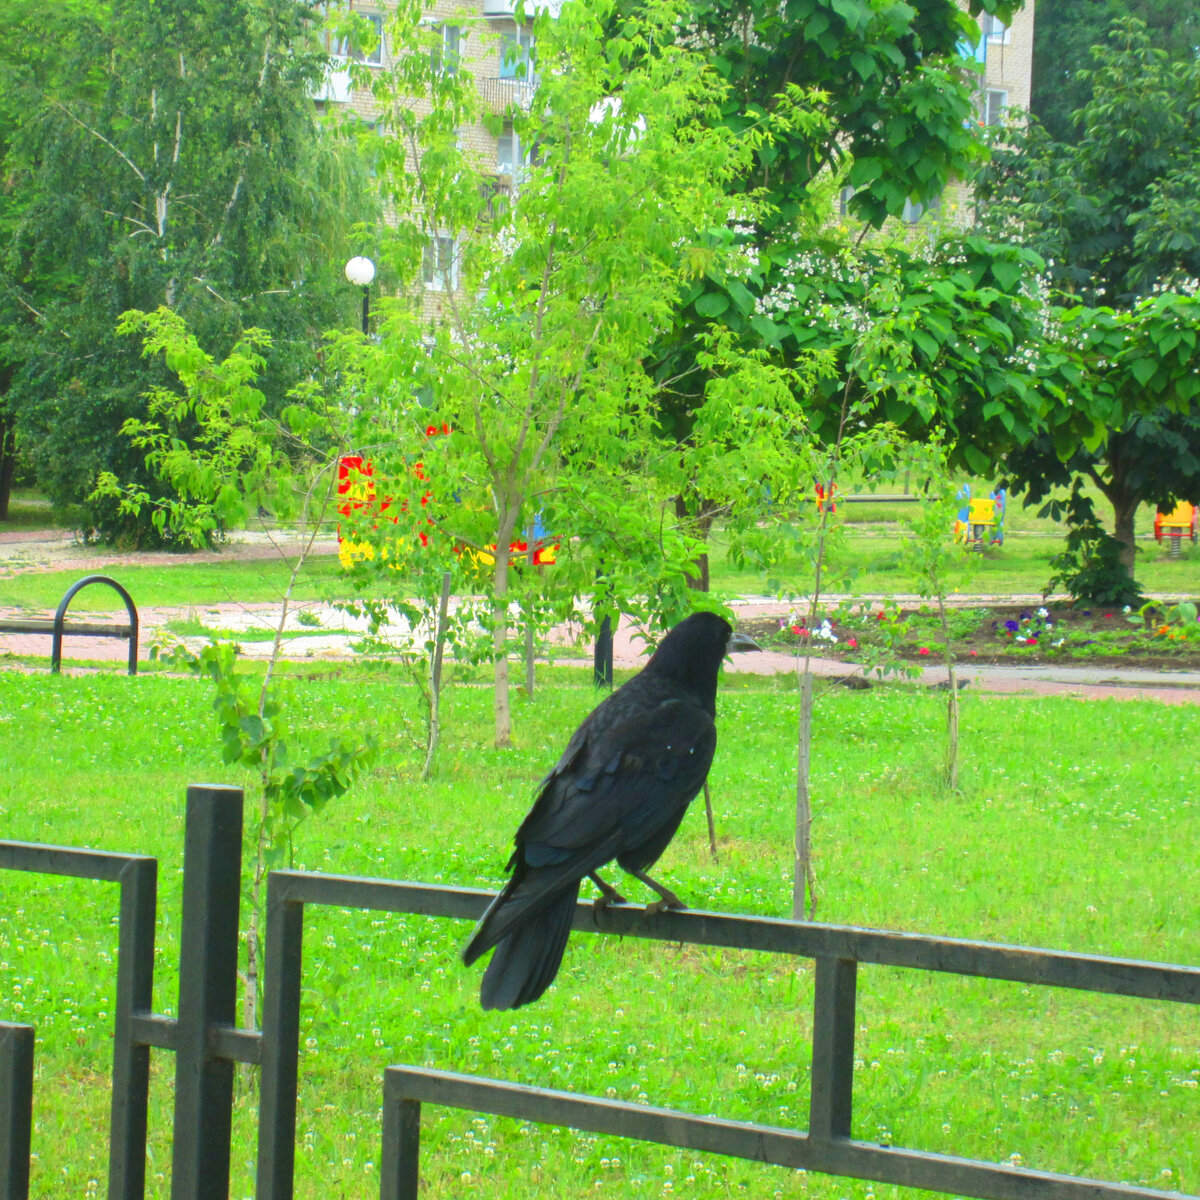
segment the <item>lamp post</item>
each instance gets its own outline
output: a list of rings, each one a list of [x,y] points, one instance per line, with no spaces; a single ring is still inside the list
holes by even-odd
[[[368,335],[369,329],[369,287],[375,276],[375,265],[369,258],[362,256],[355,256],[346,263],[345,270],[345,276],[350,283],[362,287],[363,291],[362,308],[362,330],[364,337]]]

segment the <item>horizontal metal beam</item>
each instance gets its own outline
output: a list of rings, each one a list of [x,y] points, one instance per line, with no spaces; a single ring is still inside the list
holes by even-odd
[[[612,905],[599,909],[582,900],[577,906],[572,928],[675,942],[834,959],[1184,1003],[1200,1004],[1200,968],[890,931],[692,910],[649,913],[638,905]],[[476,920],[495,896],[482,890],[314,873],[272,872],[282,901]]]
[[[405,1101],[433,1104],[661,1144],[688,1150],[718,1153],[747,1160],[993,1200],[1181,1200],[1176,1193],[871,1144],[846,1138],[820,1139],[801,1132],[497,1081],[425,1068],[393,1066],[385,1071],[385,1120],[400,1119]],[[385,1133],[385,1144],[395,1147],[403,1140]],[[382,1170],[396,1174],[388,1163]]]
[[[72,635],[129,638],[133,635],[133,628],[126,624],[121,625],[95,622],[89,623],[73,622],[62,626],[61,633]],[[54,634],[57,623],[51,618],[0,619],[0,632]]]
[[[261,1064],[262,1057],[262,1032],[229,1025],[211,1027],[206,1038],[210,1056],[253,1065]],[[139,1044],[167,1051],[176,1051],[178,1047],[178,1021],[174,1018],[152,1013],[136,1013],[130,1023],[132,1039]]]
[[[148,856],[128,855],[43,844],[9,841],[0,841],[0,868],[112,882],[120,882],[124,873],[132,864],[141,863],[155,864],[156,860]]]

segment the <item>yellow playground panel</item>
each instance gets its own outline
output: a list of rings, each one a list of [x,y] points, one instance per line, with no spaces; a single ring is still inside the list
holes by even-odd
[[[1006,498],[1004,489],[997,489],[987,497],[971,497],[969,485],[963,485],[958,498],[962,504],[955,523],[954,538],[967,546],[982,549],[985,544],[1003,544],[1004,536],[1003,524]]]
[[[1197,510],[1195,505],[1187,502],[1180,502],[1168,513],[1157,511],[1154,526],[1155,538],[1160,542],[1167,538],[1169,557],[1180,557],[1182,550],[1182,539],[1188,536],[1194,543],[1197,539]]]

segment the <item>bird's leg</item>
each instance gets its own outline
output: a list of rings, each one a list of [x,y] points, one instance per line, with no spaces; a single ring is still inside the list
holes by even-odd
[[[595,900],[593,906],[597,908],[604,908],[611,904],[622,904],[627,903],[627,899],[613,887],[601,878],[595,871],[589,873],[589,877],[601,892],[601,896]]]
[[[629,874],[643,882],[660,896],[659,900],[647,906],[647,912],[657,912],[667,909],[679,910],[687,907],[670,889],[659,883],[647,874],[636,870],[628,870]]]

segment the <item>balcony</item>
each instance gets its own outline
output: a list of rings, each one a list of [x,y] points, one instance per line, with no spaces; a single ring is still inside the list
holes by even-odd
[[[510,204],[513,196],[513,182],[511,174],[501,174],[481,182],[480,193],[486,204],[484,215],[486,220],[493,220],[496,215],[497,208],[503,208]]]
[[[486,78],[475,77],[476,88],[488,111],[496,115],[502,115],[514,107],[526,111],[530,108],[537,79]]]
[[[517,4],[515,0],[482,0],[484,18],[515,18]],[[561,0],[526,0],[524,10],[526,18],[531,19],[546,12],[555,18],[559,13],[561,6]]]
[[[353,99],[353,88],[349,71],[345,70],[329,69],[323,79],[311,89],[310,94],[313,100],[340,103],[347,103]]]

